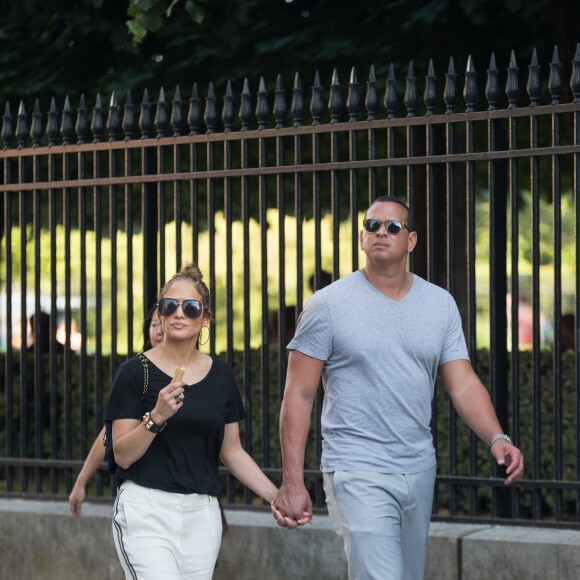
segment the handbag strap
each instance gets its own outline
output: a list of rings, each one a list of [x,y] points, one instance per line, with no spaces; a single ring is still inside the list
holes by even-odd
[[[149,369],[148,360],[146,356],[142,353],[138,353],[136,356],[141,360],[143,366],[144,378],[144,382],[142,396],[142,400],[146,394],[148,389],[149,379]]]

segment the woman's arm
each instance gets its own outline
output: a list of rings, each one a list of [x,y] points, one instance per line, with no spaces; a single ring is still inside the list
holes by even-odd
[[[82,468],[77,477],[75,483],[69,496],[69,506],[72,516],[76,517],[80,516],[82,504],[86,495],[86,486],[89,480],[94,476],[100,465],[104,460],[105,449],[103,442],[103,437],[105,433],[105,428],[104,426],[95,440],[86,458]]]
[[[242,447],[239,435],[239,428],[238,423],[227,423],[225,427],[224,439],[221,448],[220,457],[223,463],[238,480],[252,490],[260,497],[271,504],[275,499],[278,491],[275,485],[270,481],[251,457]]]
[[[118,419],[112,421],[113,446],[116,463],[125,470],[142,457],[149,448],[156,434],[146,429],[141,420],[133,419]],[[160,390],[156,404],[150,414],[150,418],[154,424],[161,427],[183,406],[183,399],[179,400],[183,392],[184,381],[178,381],[167,386]]]

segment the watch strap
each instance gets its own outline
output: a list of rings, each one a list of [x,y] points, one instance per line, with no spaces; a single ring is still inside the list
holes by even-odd
[[[151,417],[150,412],[147,412],[143,417],[143,424],[147,430],[153,433],[158,433],[162,431],[167,424],[159,425],[154,422]]]

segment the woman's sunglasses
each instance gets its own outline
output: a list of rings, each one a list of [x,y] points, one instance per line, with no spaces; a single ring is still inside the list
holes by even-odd
[[[403,227],[409,229],[406,223],[402,221],[394,220],[389,220],[383,221],[375,219],[363,219],[363,225],[364,229],[368,232],[373,233],[377,232],[380,228],[381,225],[384,225],[386,230],[389,234],[398,234]]]
[[[188,318],[195,319],[201,316],[204,307],[200,301],[193,299],[187,299],[180,301],[173,298],[162,298],[158,304],[159,313],[165,317],[173,315],[177,310],[178,306],[181,305],[183,312]]]

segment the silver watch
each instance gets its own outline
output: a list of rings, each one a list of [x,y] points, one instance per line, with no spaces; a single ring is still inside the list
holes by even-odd
[[[490,448],[494,443],[500,439],[504,439],[505,440],[510,444],[512,444],[512,442],[511,438],[507,435],[502,433],[503,434],[497,434],[493,436],[490,443]]]

